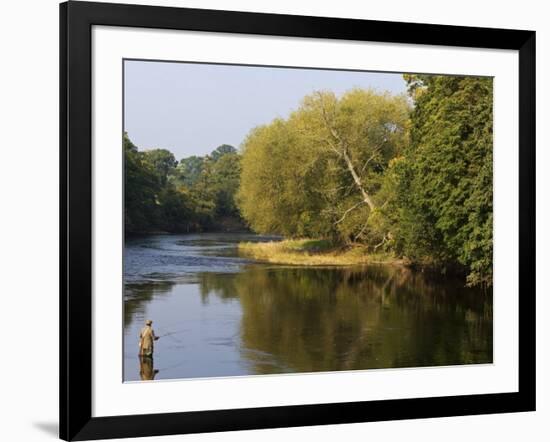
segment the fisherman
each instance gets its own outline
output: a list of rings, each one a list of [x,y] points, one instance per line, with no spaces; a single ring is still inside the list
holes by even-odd
[[[139,350],[139,355],[141,356],[152,357],[154,349],[154,342],[160,338],[156,336],[152,327],[152,320],[148,319],[145,323],[145,327],[142,328],[140,333]]]

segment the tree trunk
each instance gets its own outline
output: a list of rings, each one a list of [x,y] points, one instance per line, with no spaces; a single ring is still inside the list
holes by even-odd
[[[324,103],[323,96],[319,91],[317,94],[320,100],[322,115],[325,125],[334,139],[338,144],[338,148],[329,144],[331,149],[344,158],[348,169],[350,172],[354,180],[357,187],[361,193],[363,200],[369,207],[371,211],[375,209],[375,205],[363,186],[360,177],[356,172],[350,157],[347,152],[347,147],[345,141],[340,136],[329,120]]]
[[[343,157],[346,163],[347,167],[351,174],[354,180],[357,187],[361,193],[364,201],[369,207],[372,211],[376,208],[372,200],[368,194],[365,190],[363,186],[360,178],[356,172],[352,163],[351,159],[348,155],[346,149],[343,149]]]

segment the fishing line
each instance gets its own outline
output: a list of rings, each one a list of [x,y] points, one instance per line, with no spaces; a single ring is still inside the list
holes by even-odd
[[[183,343],[183,341],[182,340],[175,337],[174,335],[183,333],[189,331],[189,329],[182,329],[180,330],[173,331],[171,332],[167,332],[163,334],[158,336],[159,338],[164,337],[169,337],[175,341],[179,343]],[[161,330],[162,332],[162,328],[158,328]]]
[[[184,342],[180,339],[178,339],[172,335],[175,333],[169,333],[164,335],[159,336],[159,338],[164,337],[169,337],[173,340],[179,343],[183,343]]]

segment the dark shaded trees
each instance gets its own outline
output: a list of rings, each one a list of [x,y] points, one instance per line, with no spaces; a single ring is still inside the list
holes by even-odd
[[[241,217],[235,200],[235,196],[238,190],[239,186],[241,170],[240,161],[240,157],[233,147],[231,151],[227,152],[220,156],[214,162],[212,166],[212,185],[214,193],[216,212],[217,216]]]
[[[158,217],[156,196],[161,187],[155,169],[151,164],[147,162],[144,156],[131,141],[125,132],[123,139],[123,145],[125,156],[125,228],[127,232],[141,232],[150,230],[153,226],[157,224]]]
[[[204,157],[196,156],[190,156],[179,161],[176,169],[171,177],[174,180],[178,183],[187,186],[191,186],[195,184],[199,177],[203,169]]]
[[[215,150],[211,152],[210,157],[214,162],[216,162],[220,159],[227,154],[236,154],[238,150],[234,147],[230,145],[226,144],[221,144],[223,145],[218,146]]]
[[[145,159],[154,169],[160,185],[165,186],[169,175],[173,174],[174,169],[177,165],[177,162],[172,152],[165,149],[154,149],[150,150],[147,150],[143,152]]]
[[[139,151],[125,133],[124,140],[126,178],[125,183],[125,229],[126,233],[171,232],[192,232],[224,228],[220,222],[229,220],[232,227],[243,228],[234,198],[239,183],[240,167],[240,158],[236,149],[228,145],[222,145],[205,157],[193,156],[182,160],[178,163],[172,153],[165,149],[158,149]]]

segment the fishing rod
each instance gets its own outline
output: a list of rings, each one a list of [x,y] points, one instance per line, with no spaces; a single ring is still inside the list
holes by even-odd
[[[158,338],[165,337],[170,337],[174,340],[179,343],[182,343],[182,340],[176,338],[174,335],[182,333],[188,331],[188,329],[183,329],[181,330],[174,331],[172,332],[168,332],[158,336]]]
[[[169,337],[176,342],[182,344],[183,342],[182,340],[178,339],[177,338],[173,336],[173,333],[169,333],[158,337]]]

